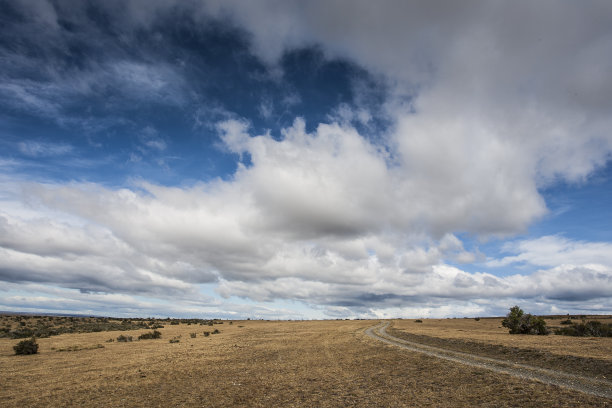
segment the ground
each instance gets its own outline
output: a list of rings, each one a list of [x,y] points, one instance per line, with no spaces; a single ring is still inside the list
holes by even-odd
[[[161,339],[136,341],[138,335],[151,330],[112,331],[65,334],[39,339],[39,355],[15,356],[12,347],[19,340],[4,338],[0,340],[0,407],[55,406],[165,406],[336,407],[355,406],[474,406],[507,407],[612,406],[611,400],[438,359],[384,344],[366,336],[363,331],[379,321],[353,320],[347,321],[235,321],[211,326],[195,324],[163,325]],[[425,320],[421,323],[405,320],[392,321],[396,334],[413,332],[444,341],[462,336],[473,341],[495,343],[501,347],[522,347],[600,360],[611,364],[612,339],[577,339],[559,336],[511,336],[498,328],[501,320]],[[106,342],[122,334],[133,336],[134,342]],[[220,333],[204,337],[203,332],[218,329]]]

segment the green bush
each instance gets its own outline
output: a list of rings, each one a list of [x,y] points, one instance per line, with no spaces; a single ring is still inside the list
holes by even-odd
[[[221,332],[217,329],[216,329],[211,333],[214,334],[218,334]]]
[[[203,334],[206,338],[207,337],[210,335],[210,332],[208,331],[204,331]]]
[[[16,355],[24,355],[37,354],[38,350],[38,345],[34,337],[30,339],[24,340],[21,341],[13,347]]]
[[[414,321],[416,322],[414,323],[423,323],[423,321],[419,319],[418,319]]]
[[[197,337],[197,333],[190,333],[190,337],[192,338],[196,338]]]
[[[161,338],[161,332],[154,330],[154,331],[141,334],[138,338],[139,340],[152,339],[157,339]]]
[[[585,337],[612,337],[612,324],[606,324],[599,321],[590,321],[588,322],[584,322],[577,324],[573,324],[567,327],[559,328],[554,330],[554,333],[558,335],[576,336]]]
[[[546,323],[543,318],[529,314],[525,314],[519,306],[515,306],[509,309],[510,311],[502,322],[502,326],[508,328],[510,334],[521,334],[542,335],[546,335],[550,333],[549,329],[546,327]]]

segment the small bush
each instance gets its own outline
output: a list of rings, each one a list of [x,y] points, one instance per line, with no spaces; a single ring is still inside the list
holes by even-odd
[[[477,317],[473,319],[476,321],[480,321],[480,317]]]
[[[161,338],[161,332],[154,330],[153,332],[149,332],[141,334],[138,338],[139,340],[152,339],[157,339]]]
[[[218,334],[221,332],[217,329],[216,329],[211,333],[214,334]]]
[[[178,325],[181,323],[178,321],[174,320],[169,323],[172,325]]]
[[[418,319],[414,321],[416,322],[414,323],[423,323],[423,321],[419,319]]]
[[[550,333],[549,329],[546,327],[546,323],[543,318],[529,314],[524,314],[523,310],[517,306],[513,306],[510,311],[502,322],[502,326],[508,328],[510,334],[521,334],[542,335],[546,335]]]
[[[129,336],[121,335],[117,337],[117,342],[132,342],[133,339],[132,336]]]
[[[114,342],[114,340],[115,339],[111,338],[105,341],[108,343]]]
[[[573,324],[572,320],[570,319],[566,319],[568,320],[564,320],[560,322],[560,324],[565,325],[569,325]]]
[[[181,341],[177,338],[172,338],[174,339],[170,339],[169,342],[170,343],[178,343]]]
[[[204,331],[203,334],[206,338],[207,337],[210,335],[210,332],[208,331]]]
[[[192,338],[196,338],[197,337],[197,333],[190,333],[190,337]]]
[[[22,340],[17,344],[13,347],[16,355],[24,355],[37,354],[38,350],[38,345],[34,337],[30,339]]]

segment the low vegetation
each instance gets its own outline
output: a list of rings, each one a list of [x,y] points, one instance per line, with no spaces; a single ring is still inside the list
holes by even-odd
[[[543,318],[529,314],[525,314],[523,310],[518,306],[513,306],[510,311],[502,322],[502,326],[508,328],[510,334],[519,334],[542,335],[548,335],[551,331],[546,327],[546,323]]]
[[[154,331],[141,334],[140,336],[139,334],[138,340],[153,339],[157,339],[161,338],[162,333],[157,330],[154,330]]]
[[[612,337],[612,323],[603,323],[599,321],[593,321],[578,323],[574,323],[570,321],[570,325],[563,327],[554,329],[554,334],[560,335],[586,337]],[[560,324],[566,324],[568,323],[562,322]]]
[[[117,342],[132,342],[133,339],[132,336],[121,335],[117,337]]]
[[[24,340],[21,341],[13,347],[16,355],[26,355],[37,354],[38,350],[38,345],[34,337],[30,339]]]
[[[21,315],[0,315],[0,338],[10,338],[15,339],[36,337],[37,338],[46,338],[57,335],[75,333],[86,333],[112,331],[124,331],[148,329],[153,330],[164,328],[164,324],[175,325],[185,324],[190,325],[212,326],[224,323],[219,319],[182,319],[124,318],[94,317],[60,316]]]
[[[57,352],[71,352],[85,350],[90,350],[104,348],[104,346],[100,344],[96,344],[96,345],[89,346],[85,346],[75,345],[61,348],[54,350]]]

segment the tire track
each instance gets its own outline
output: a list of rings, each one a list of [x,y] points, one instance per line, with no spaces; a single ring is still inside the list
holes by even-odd
[[[411,351],[470,366],[484,369],[525,379],[538,381],[543,383],[562,387],[600,397],[612,399],[612,382],[588,377],[521,364],[506,361],[487,357],[430,346],[394,337],[386,332],[389,321],[366,329],[365,334],[374,339],[391,345],[400,347]]]

